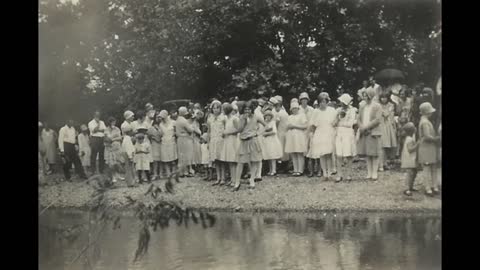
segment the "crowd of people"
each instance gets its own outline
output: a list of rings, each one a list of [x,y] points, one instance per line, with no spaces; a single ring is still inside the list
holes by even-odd
[[[206,181],[212,181],[214,186],[230,186],[234,192],[240,189],[242,178],[249,178],[248,188],[254,189],[257,182],[261,181],[265,171],[267,176],[274,176],[278,173],[288,173],[294,176],[320,177],[338,182],[352,180],[352,162],[359,157],[365,160],[367,171],[366,180],[378,181],[379,172],[397,167],[397,159],[406,173],[406,187],[404,194],[411,197],[414,187],[414,183],[419,167],[428,173],[424,186],[426,195],[433,196],[439,193],[441,161],[441,107],[432,88],[411,89],[404,85],[396,84],[383,88],[370,78],[357,93],[358,106],[354,106],[354,97],[339,90],[337,101],[333,100],[327,92],[321,92],[313,102],[306,91],[286,103],[281,96],[265,97],[243,101],[234,98],[225,103],[213,98],[205,108],[198,103],[171,110],[157,109],[150,103],[137,112],[125,111],[123,123],[118,128],[116,119],[112,117],[102,122],[100,112],[95,112],[94,117],[87,125],[81,125],[79,135],[71,119],[60,129],[58,135],[44,122],[39,122],[39,134],[40,158],[46,174],[54,173],[56,163],[63,162],[63,170],[66,180],[70,180],[72,164],[80,178],[87,178],[87,173],[108,173],[113,182],[125,180],[128,186],[135,186],[139,183],[157,180],[177,172],[183,177],[192,177],[196,174],[203,173]]]

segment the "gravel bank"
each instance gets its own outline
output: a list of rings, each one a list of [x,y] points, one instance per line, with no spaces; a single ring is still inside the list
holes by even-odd
[[[150,184],[144,184],[134,188],[127,188],[124,182],[119,183],[112,189],[107,191],[105,195],[112,206],[118,209],[127,209],[127,196],[146,203],[161,199],[176,202],[186,207],[216,211],[238,211],[242,212],[257,211],[263,212],[292,211],[312,212],[319,211],[381,211],[404,212],[441,212],[441,196],[431,198],[426,196],[421,192],[416,192],[410,197],[404,196],[402,192],[405,188],[403,173],[397,170],[380,173],[380,178],[376,182],[361,180],[365,173],[361,170],[364,164],[356,162],[353,174],[357,176],[350,182],[335,183],[331,181],[322,181],[318,178],[276,176],[278,177],[264,177],[263,181],[258,183],[255,190],[248,190],[247,185],[243,184],[239,192],[231,192],[230,188],[220,186],[211,186],[211,182],[205,182],[197,178],[187,178],[181,179],[181,183],[175,183],[175,194],[160,193],[156,199],[149,195],[144,195],[149,188]],[[95,192],[93,187],[84,182],[75,181],[39,186],[39,199],[41,207],[60,208],[84,208],[90,206],[90,200]],[[417,181],[416,188],[423,190],[421,183],[425,177],[425,172],[420,172]],[[165,180],[152,182],[163,189]]]

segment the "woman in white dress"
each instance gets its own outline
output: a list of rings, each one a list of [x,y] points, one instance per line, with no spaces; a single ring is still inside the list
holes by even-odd
[[[297,101],[292,100],[290,106],[290,110],[292,114],[289,116],[288,121],[285,146],[285,153],[288,153],[292,159],[294,170],[292,176],[301,176],[304,171],[305,159],[304,155],[307,150],[307,138],[305,130],[307,129],[308,124],[307,119],[305,114],[299,112],[300,107]]]
[[[343,180],[344,173],[342,166],[345,160],[346,164],[346,168],[352,168],[352,160],[356,153],[356,140],[354,131],[353,126],[356,122],[357,117],[355,108],[351,106],[353,98],[347,94],[343,94],[337,99],[341,102],[341,107],[337,109],[337,134],[335,140],[335,144],[336,154],[338,159],[337,168],[338,174],[336,182]],[[347,176],[345,180],[351,180],[351,176]]]
[[[315,133],[312,138],[311,149],[312,147],[310,154],[313,159],[320,158],[321,167],[323,170],[323,174],[326,180],[329,179],[333,170],[332,157],[332,153],[334,152],[335,134],[335,130],[334,126],[336,123],[337,114],[336,110],[328,105],[330,99],[328,93],[323,92],[319,94],[318,99],[319,109],[315,111],[309,124],[310,129]]]

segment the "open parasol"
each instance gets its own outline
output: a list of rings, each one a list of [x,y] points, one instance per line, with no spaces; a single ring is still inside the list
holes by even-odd
[[[377,81],[384,82],[390,82],[388,83],[398,82],[404,79],[404,73],[401,71],[397,69],[384,69],[375,74],[375,78]]]

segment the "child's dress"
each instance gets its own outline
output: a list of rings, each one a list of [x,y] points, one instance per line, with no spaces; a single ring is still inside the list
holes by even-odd
[[[160,155],[162,163],[163,162],[171,162],[177,160],[177,148],[175,138],[175,128],[173,123],[170,119],[167,123],[162,122],[159,126],[163,134],[161,141]]]
[[[223,140],[222,136],[225,128],[225,120],[226,120],[224,115],[217,115],[219,116],[212,115],[209,121],[210,139],[209,144],[210,160],[213,162],[221,159],[221,153],[223,145]]]
[[[297,129],[289,129],[286,134],[285,153],[306,153],[308,149],[307,148],[307,138],[305,130]],[[288,124],[303,125],[307,125],[307,119],[305,114],[301,113],[297,113],[296,115],[290,115],[288,119]]]
[[[263,159],[266,160],[275,160],[280,159],[283,155],[283,153],[280,141],[277,135],[277,129],[276,125],[275,120],[272,119],[270,122],[266,123],[265,130],[266,131],[272,129],[270,130],[274,133],[268,136],[264,136],[263,139],[263,146],[262,151]]]
[[[149,171],[150,169],[150,158],[151,146],[148,142],[144,140],[143,143],[136,142],[135,147],[135,153],[134,157],[135,167],[137,171]],[[138,151],[148,152],[146,153],[138,153]]]
[[[253,115],[252,117],[246,117],[246,119],[239,121],[247,121],[243,130],[239,135],[240,142],[239,145],[237,158],[237,162],[241,163],[258,162],[262,161],[262,152],[260,144],[258,140],[258,132],[257,134],[258,126],[258,120],[257,116]]]
[[[90,165],[91,147],[90,149],[89,135],[87,134],[80,133],[78,136],[79,154],[82,165],[83,166],[89,167]]]
[[[151,155],[154,162],[158,162],[161,161],[161,144],[162,132],[159,126],[158,125],[154,125],[152,126],[151,126],[148,132],[148,134],[151,138],[151,147],[152,153]]]
[[[356,155],[356,140],[354,131],[353,126],[356,122],[357,117],[356,114],[356,109],[353,107],[349,107],[346,112],[345,117],[341,118],[337,124],[337,130],[335,139],[335,143],[336,155],[340,157],[351,157]],[[340,107],[337,111],[337,115],[341,113],[342,109]]]
[[[382,111],[382,115],[380,123],[380,127],[382,132],[381,138],[382,148],[393,148],[397,147],[397,138],[396,125],[394,119],[394,105],[390,102],[386,104],[381,104]]]
[[[237,162],[237,155],[239,144],[237,134],[232,134],[224,137],[223,141],[223,145],[221,148],[220,156],[220,160],[226,162]],[[226,118],[225,128],[225,132],[232,132],[236,131],[235,127],[233,123],[235,119],[239,119],[235,116],[231,116],[230,118]]]
[[[118,127],[110,128],[110,127],[105,130],[105,136],[111,140],[112,141],[106,141],[105,144],[105,156],[104,154],[106,164],[112,166],[110,165],[115,165],[124,162],[122,152],[121,144],[121,140],[117,139],[122,137],[120,129]]]
[[[209,134],[205,133],[201,136],[203,141],[200,146],[201,148],[201,156],[202,156],[201,160],[201,164],[204,165],[209,165],[210,163],[209,153],[208,146],[208,135]]]
[[[312,140],[311,149],[309,157],[315,159],[317,159],[324,155],[330,154],[334,153],[335,139],[335,129],[333,125],[336,119],[337,115],[337,110],[329,106],[324,110],[317,109],[311,119],[309,126],[315,126],[315,131]]]
[[[418,160],[420,164],[425,165],[430,165],[438,162],[437,150],[438,151],[436,143],[432,142],[421,141],[419,145],[418,152]],[[425,118],[421,118],[419,125],[419,140],[426,136],[431,136],[435,137],[435,131],[432,124],[429,120]]]
[[[417,156],[417,151],[409,152],[408,149],[407,145],[413,143],[414,145],[415,141],[412,136],[407,136],[405,139],[401,155],[401,168],[406,169],[414,169],[418,167]]]

